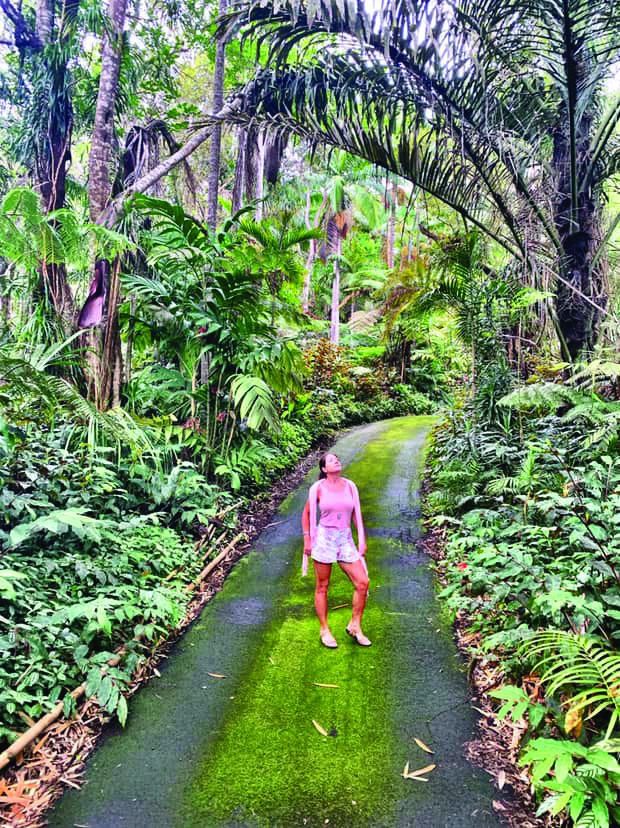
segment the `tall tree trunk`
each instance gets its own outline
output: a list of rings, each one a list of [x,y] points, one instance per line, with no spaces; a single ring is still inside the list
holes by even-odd
[[[331,344],[338,345],[339,341],[340,283],[340,275],[339,258],[341,251],[341,239],[338,235],[336,247],[336,255],[333,261],[333,273],[332,290],[331,313],[330,338]]]
[[[262,221],[263,215],[264,179],[265,157],[265,137],[263,133],[257,134],[257,146],[258,150],[256,170],[256,184],[255,197],[257,201],[255,220],[258,222]]]
[[[388,186],[390,179],[389,174],[386,183],[386,207],[389,207],[389,215],[386,239],[386,264],[388,269],[391,270],[394,268],[394,254],[395,238],[396,218],[397,184],[396,179],[392,177],[391,186],[388,191]]]
[[[108,207],[111,199],[113,174],[114,116],[120,71],[127,0],[109,0],[108,10],[109,28],[104,35],[102,47],[102,62],[91,151],[89,159],[89,207],[92,221],[98,221]],[[122,356],[118,316],[118,307],[120,300],[120,259],[116,259],[113,269],[107,261],[99,260],[95,262],[95,272],[104,272],[105,293],[103,323],[97,349],[98,356],[97,377],[90,385],[95,391],[96,404],[102,410],[118,404],[122,374]]]
[[[243,204],[243,197],[245,178],[247,134],[245,129],[240,126],[237,129],[237,161],[235,171],[235,178],[232,195],[232,199],[231,212],[234,214],[242,208]]]
[[[560,340],[565,360],[574,361],[581,351],[591,351],[596,342],[601,313],[594,304],[604,311],[607,303],[606,278],[606,261],[601,259],[593,266],[592,251],[598,247],[601,239],[601,194],[591,186],[586,192],[579,178],[580,168],[591,155],[592,139],[592,115],[585,112],[579,117],[575,135],[571,136],[567,130],[568,112],[565,103],[560,109],[554,137],[553,168],[557,184],[555,191],[554,220],[564,251],[557,264],[559,278],[556,288],[555,305],[560,333]],[[588,74],[586,65],[575,63],[576,89]],[[573,142],[578,173],[573,171],[571,146]]]
[[[74,4],[70,13],[63,11],[55,27],[55,0],[38,0],[36,6],[35,37],[42,47],[53,44],[55,48],[49,53],[42,48],[33,55],[35,66],[32,78],[32,88],[39,100],[32,105],[36,110],[42,105],[46,112],[29,126],[33,130],[35,182],[40,194],[43,212],[48,213],[64,207],[67,170],[71,160],[71,145],[73,122],[71,77],[67,67],[70,56],[69,45],[72,34],[72,23],[79,4]],[[68,332],[73,326],[75,321],[75,308],[72,292],[67,280],[65,266],[61,263],[43,261],[39,270],[39,296],[44,298]]]
[[[218,123],[214,128],[211,136],[208,181],[208,199],[207,224],[211,230],[215,231],[217,223],[218,190],[219,182],[222,126]],[[217,113],[222,109],[224,97],[225,40],[221,39],[217,42],[216,48],[213,85],[213,114]],[[218,13],[220,17],[225,13],[227,6],[227,0],[219,0]]]
[[[115,135],[114,130],[114,119],[121,59],[127,0],[109,0],[108,8],[109,28],[104,34],[102,48],[102,63],[97,100],[91,152],[89,158],[89,181],[88,185],[89,205],[91,219],[94,223],[108,206],[112,190],[112,180],[113,176],[112,159]]]
[[[314,261],[316,257],[318,248],[318,240],[310,239],[309,250],[305,265],[305,272],[301,303],[302,303],[302,310],[306,313],[308,312],[310,295],[311,281]],[[310,188],[308,188],[306,194],[306,207],[304,219],[306,227],[310,229],[319,227],[324,209],[327,204],[328,198],[328,193],[324,191],[322,202],[318,209],[313,224],[310,219],[311,193]]]

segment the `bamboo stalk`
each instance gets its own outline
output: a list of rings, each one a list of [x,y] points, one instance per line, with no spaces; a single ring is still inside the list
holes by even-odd
[[[64,708],[64,702],[58,702],[52,710],[52,711],[41,718],[19,737],[4,751],[0,755],[0,770],[4,768],[11,760],[17,756],[27,747],[56,720],[61,716]],[[76,700],[82,696],[86,690],[86,683],[84,682],[70,693],[71,697]],[[116,666],[120,661],[127,648],[123,647],[117,655],[108,660],[107,665],[110,667]]]
[[[240,532],[205,568],[193,582],[187,586],[185,591],[188,592],[197,587],[207,576],[224,558],[236,545],[241,539],[245,537],[245,532]]]

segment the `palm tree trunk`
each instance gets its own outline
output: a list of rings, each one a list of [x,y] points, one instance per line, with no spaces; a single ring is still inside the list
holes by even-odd
[[[310,240],[308,256],[305,265],[305,274],[302,295],[302,310],[307,314],[309,307],[311,281],[314,261],[316,257],[318,248],[318,241],[315,239]],[[321,222],[323,212],[328,200],[328,193],[324,192],[321,204],[317,211],[313,224],[311,223],[310,218],[311,192],[309,187],[306,193],[306,201],[305,222],[307,229],[318,228]]]
[[[396,217],[397,185],[395,177],[391,182],[390,195],[388,198],[389,208],[390,209],[386,238],[386,264],[388,269],[391,270],[394,268],[394,253],[395,239]],[[388,190],[386,185],[386,196]],[[387,180],[389,183],[389,175]]]
[[[219,182],[222,126],[218,123],[213,129],[211,138],[208,179],[208,195],[207,224],[211,230],[215,231],[217,223],[218,190]],[[216,47],[213,86],[213,112],[217,113],[222,109],[224,97],[225,39],[218,39]],[[227,6],[227,0],[219,0],[218,13],[221,18],[224,14]]]
[[[235,170],[235,178],[232,195],[232,199],[231,212],[234,214],[240,210],[243,205],[243,197],[245,177],[247,134],[245,129],[240,126],[237,130],[237,162]]]

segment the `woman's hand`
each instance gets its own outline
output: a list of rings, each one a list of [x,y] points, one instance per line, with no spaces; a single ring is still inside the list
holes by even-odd
[[[365,558],[367,550],[367,545],[365,540],[359,543],[359,551],[361,556]]]
[[[312,547],[311,540],[311,538],[309,534],[304,534],[304,554],[308,556],[310,556]]]

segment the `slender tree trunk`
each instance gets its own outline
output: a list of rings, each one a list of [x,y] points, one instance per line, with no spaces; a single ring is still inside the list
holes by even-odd
[[[247,135],[246,130],[240,126],[237,130],[237,145],[238,149],[237,156],[237,162],[235,172],[235,178],[232,195],[232,205],[231,210],[233,214],[239,211],[243,205],[243,194],[244,190],[245,174]]]
[[[262,221],[263,215],[264,179],[265,155],[265,136],[260,132],[257,137],[258,153],[257,157],[256,180],[256,188],[255,195],[257,202],[255,217],[257,222]]]
[[[211,230],[215,231],[217,223],[218,190],[219,182],[221,147],[221,137],[222,127],[219,123],[214,126],[211,138],[208,180],[208,199],[207,224]],[[221,39],[217,41],[213,83],[213,114],[217,113],[222,109],[224,98],[225,41]],[[225,13],[227,6],[227,0],[219,0],[218,13],[220,17]]]
[[[388,198],[389,206],[389,217],[386,238],[386,263],[389,270],[394,269],[394,253],[395,239],[396,217],[397,187],[397,183],[394,177],[391,183],[390,194]],[[389,190],[386,185],[386,196]]]
[[[134,339],[135,319],[137,304],[136,293],[133,293],[130,298],[130,313],[129,328],[127,338],[125,369],[125,383],[128,384],[131,382],[132,374],[133,343]]]
[[[332,290],[331,313],[330,338],[331,343],[335,345],[339,345],[339,317],[340,283],[340,275],[339,258],[341,250],[341,240],[339,235],[337,238],[336,256],[333,260],[333,273]]]
[[[310,239],[309,250],[305,265],[305,274],[302,295],[302,310],[306,313],[308,312],[310,295],[311,281],[314,261],[316,257],[318,248],[318,240]],[[311,193],[309,187],[306,193],[306,201],[305,222],[307,229],[318,228],[320,224],[323,212],[328,200],[328,193],[324,192],[321,204],[318,209],[313,224],[310,219]]]

